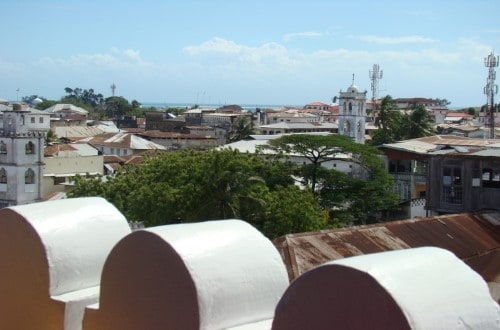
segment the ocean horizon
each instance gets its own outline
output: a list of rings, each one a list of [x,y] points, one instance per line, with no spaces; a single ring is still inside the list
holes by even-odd
[[[293,105],[289,104],[285,105],[279,104],[236,104],[238,103],[230,104],[221,104],[209,103],[205,104],[189,103],[179,103],[157,102],[145,102],[141,103],[142,107],[169,108],[185,108],[189,109],[196,105],[198,105],[199,108],[208,109],[218,108],[229,105],[240,105],[243,109],[247,110],[254,111],[258,108],[265,109],[276,109],[281,108],[285,106],[288,106],[301,108],[305,105]]]
[[[171,108],[184,108],[189,109],[198,104],[198,108],[207,109],[214,109],[222,107],[228,105],[239,105],[244,109],[250,111],[254,111],[258,108],[263,109],[279,109],[285,107],[294,107],[299,109],[304,107],[304,105],[284,104],[240,104],[236,103],[228,104],[206,103],[180,103],[158,102],[145,102],[140,104],[146,108],[153,107],[158,109]],[[448,109],[452,111],[460,110],[469,108],[470,107],[448,106]]]

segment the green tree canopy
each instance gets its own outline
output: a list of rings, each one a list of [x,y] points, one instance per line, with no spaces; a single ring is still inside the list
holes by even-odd
[[[435,134],[433,126],[434,122],[433,118],[430,115],[423,105],[417,104],[409,115],[405,115],[404,123],[407,125],[403,125],[404,131],[405,132],[404,137],[406,139],[412,139],[421,137],[426,136],[434,135]]]
[[[239,116],[233,123],[230,131],[228,132],[227,137],[228,142],[234,142],[246,139],[252,134],[254,134],[254,129],[253,125],[252,118],[248,116]]]
[[[395,101],[390,96],[386,96],[382,101],[375,123],[378,128],[373,134],[371,144],[375,146],[408,139],[412,139],[435,134],[433,126],[434,122],[433,119],[423,105],[419,104],[413,105],[409,114],[400,112]]]
[[[295,134],[286,135],[274,140],[270,140],[268,148],[273,150],[284,157],[288,156],[299,155],[309,160],[304,164],[296,166],[295,175],[302,179],[302,183],[310,187],[317,197],[320,205],[330,213],[330,224],[359,222],[364,223],[368,221],[371,214],[377,211],[397,208],[397,195],[392,193],[392,187],[393,181],[383,166],[379,151],[371,146],[356,143],[346,136],[334,135],[320,135]],[[362,168],[364,173],[357,177],[332,169],[328,169],[320,164],[331,160],[340,154],[349,156],[351,161]]]
[[[67,95],[63,99],[69,100],[80,101],[80,102],[93,108],[104,102],[104,97],[101,93],[96,94],[92,88],[88,89],[74,88],[74,89],[67,87],[64,89]]]
[[[402,116],[398,109],[396,101],[389,95],[383,98],[374,124],[379,128],[374,133],[372,137],[372,145],[380,145],[386,143],[391,143],[400,139],[403,135],[403,131],[401,123],[403,122]]]
[[[149,226],[175,223],[234,218],[242,219],[252,224],[269,237],[286,232],[293,232],[319,230],[327,224],[324,214],[317,202],[307,190],[296,190],[287,164],[268,161],[257,155],[244,154],[231,150],[213,150],[205,152],[185,151],[172,152],[149,158],[139,167],[129,167],[126,172],[110,178],[105,182],[99,178],[91,178],[77,177],[75,189],[70,193],[70,197],[89,196],[102,196],[115,205],[126,217],[129,221],[143,221]],[[297,208],[302,208],[305,212],[292,214],[286,208],[276,205],[278,195],[292,188],[290,200]]]
[[[294,155],[299,155],[305,158],[309,161],[309,166],[303,167],[311,174],[306,177],[310,179],[310,183],[312,191],[316,192],[316,179],[318,170],[322,163],[330,160],[338,154],[354,152],[359,149],[359,145],[355,143],[348,137],[340,135],[322,135],[300,134],[293,134],[289,135],[284,135],[277,139],[269,140],[268,145],[261,146],[261,149],[270,149],[279,154],[291,156]]]
[[[117,118],[123,116],[132,111],[132,105],[128,101],[128,100],[123,97],[119,96],[113,96],[105,99],[104,106],[105,112],[108,117],[113,118]]]

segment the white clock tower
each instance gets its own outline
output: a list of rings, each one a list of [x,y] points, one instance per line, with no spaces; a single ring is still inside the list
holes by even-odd
[[[25,204],[41,201],[42,197],[42,193],[44,148],[45,137],[50,128],[50,114],[37,110],[28,108],[27,104],[19,103],[14,103],[11,109],[3,111],[3,125],[0,126],[0,208],[9,206]]]
[[[366,91],[360,93],[354,83],[354,74],[353,77],[353,82],[346,92],[339,91],[339,120],[338,131],[340,135],[345,135],[350,137],[357,143],[364,144],[365,140],[365,128],[366,106]]]

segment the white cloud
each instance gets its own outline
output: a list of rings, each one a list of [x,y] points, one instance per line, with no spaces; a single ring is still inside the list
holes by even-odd
[[[286,47],[277,43],[272,42],[263,44],[259,46],[255,47],[238,44],[233,41],[216,37],[208,41],[204,42],[199,45],[189,46],[184,47],[183,51],[191,55],[214,55],[233,56],[234,60],[241,62],[248,62],[256,64],[261,64],[266,61],[269,60],[283,64],[291,64],[294,62],[290,57],[289,53]]]
[[[484,58],[488,56],[493,49],[493,47],[476,41],[475,39],[467,38],[461,38],[458,43],[459,49],[469,58],[479,62],[482,62]]]
[[[113,69],[138,68],[144,69],[145,67],[154,66],[154,64],[149,62],[143,61],[138,50],[128,49],[121,51],[114,46],[109,53],[77,54],[66,58],[58,57],[42,57],[34,64],[43,67],[52,67],[75,68],[97,67]]]
[[[130,59],[134,60],[138,62],[142,62],[141,56],[140,55],[140,51],[131,49],[127,49],[123,51],[123,54]]]
[[[14,75],[20,74],[24,74],[29,73],[29,71],[24,64],[8,61],[0,57],[0,75],[4,78],[6,78],[8,74],[9,75],[16,76]]]
[[[416,35],[405,36],[389,37],[385,36],[367,35],[361,36],[352,36],[353,39],[357,39],[366,42],[370,43],[385,44],[398,44],[419,43],[434,43],[435,41],[434,39]]]
[[[237,54],[240,53],[246,49],[250,49],[250,47],[246,46],[239,45],[232,41],[217,37],[215,37],[197,46],[186,46],[183,50],[189,54],[193,55],[205,53],[233,54]]]
[[[283,37],[284,41],[289,41],[294,38],[313,38],[320,37],[324,35],[323,33],[309,31],[307,32],[302,32],[285,34]]]

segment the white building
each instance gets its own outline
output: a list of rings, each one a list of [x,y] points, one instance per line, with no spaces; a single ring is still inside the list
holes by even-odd
[[[366,106],[366,91],[360,93],[354,83],[354,78],[353,82],[346,92],[339,91],[339,123],[338,128],[339,134],[351,137],[356,143],[364,144],[365,140],[365,128]]]
[[[75,143],[71,144],[58,144],[45,148],[44,157],[43,190],[43,197],[46,199],[56,193],[65,193],[73,188],[73,183],[75,175],[88,176],[102,175],[104,170],[103,155],[94,147],[86,143]]]
[[[0,207],[4,207],[16,205],[32,203],[41,200],[43,196],[42,185],[44,158],[43,151],[46,133],[50,130],[50,115],[41,111],[28,108],[27,104],[17,103],[10,108],[3,111],[3,129],[0,133]]]
[[[151,150],[167,150],[164,146],[158,144],[135,135],[130,133],[106,133],[103,134],[79,140],[79,142],[87,142],[99,150],[100,150],[103,155],[108,155],[127,156]]]

